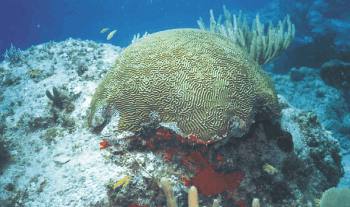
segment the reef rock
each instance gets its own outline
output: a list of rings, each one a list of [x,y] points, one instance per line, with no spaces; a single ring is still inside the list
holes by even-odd
[[[331,86],[341,89],[349,89],[350,87],[350,63],[341,61],[339,60],[330,60],[322,65],[320,74],[322,79],[326,82],[325,83]]]
[[[123,144],[121,140],[126,140],[110,137],[111,142],[116,143],[112,158],[118,166],[122,164],[128,168],[132,168],[133,163],[129,156],[134,156],[142,167],[134,167],[138,176],[147,169],[155,179],[150,178],[148,174],[138,177],[130,182],[128,187],[115,191],[110,186],[109,195],[109,205],[116,206],[123,204],[130,205],[137,203],[147,206],[157,206],[164,205],[166,199],[159,196],[161,190],[154,183],[157,178],[166,177],[170,179],[173,186],[173,190],[178,200],[178,206],[185,206],[189,184],[197,187],[200,199],[200,206],[211,206],[213,199],[221,199],[221,206],[247,206],[255,198],[261,199],[265,206],[287,207],[294,206],[316,206],[315,198],[319,198],[324,190],[337,185],[344,171],[341,162],[339,143],[319,123],[316,115],[310,112],[302,111],[290,105],[283,97],[279,96],[280,104],[282,108],[280,122],[274,123],[269,121],[257,122],[252,125],[248,133],[240,139],[230,139],[207,145],[189,145],[174,133],[160,127],[155,132],[147,134],[143,137],[133,137]],[[141,202],[140,197],[144,198]]]

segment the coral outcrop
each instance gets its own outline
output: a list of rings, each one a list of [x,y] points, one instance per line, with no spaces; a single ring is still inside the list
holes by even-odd
[[[123,139],[114,136],[110,137],[109,142],[114,144],[107,149],[113,154],[112,158],[117,165],[128,163],[133,171],[134,178],[126,189],[109,190],[109,204],[113,206],[122,204],[126,207],[136,203],[142,206],[156,206],[165,205],[165,201],[176,194],[178,206],[187,206],[186,193],[192,184],[198,189],[200,206],[211,206],[216,198],[221,200],[221,206],[246,206],[251,203],[254,198],[259,198],[267,206],[283,207],[288,206],[298,206],[307,203],[308,206],[315,206],[314,198],[319,198],[324,190],[336,185],[343,174],[339,146],[338,142],[331,137],[329,133],[322,128],[313,113],[303,112],[290,106],[282,96],[280,102],[283,108],[281,114],[281,122],[274,124],[268,121],[254,123],[247,135],[240,139],[229,139],[226,143],[219,142],[211,144],[189,144],[186,139],[167,129],[159,128],[154,131],[150,130],[139,137],[135,136]],[[158,184],[161,177],[167,177],[173,186],[173,191],[170,196],[169,187],[163,194]],[[151,167],[150,155],[155,156],[152,161],[156,168]],[[133,163],[128,161],[134,154]],[[161,184],[161,188],[165,187]]]
[[[217,140],[225,136],[231,136],[240,137],[246,133],[258,114],[260,118],[269,119],[278,115],[279,109],[274,88],[268,76],[262,71],[257,63],[249,57],[247,53],[228,39],[220,35],[194,29],[174,29],[160,32],[146,36],[125,49],[113,68],[106,76],[97,89],[92,101],[89,119],[89,124],[95,128],[104,123],[115,108],[120,113],[119,130],[137,131],[143,123],[150,122],[150,114],[157,114],[161,122],[175,122],[183,135],[195,134],[204,140]]]
[[[331,60],[326,62],[322,65],[320,73],[321,77],[325,82],[327,84],[334,87],[339,88],[337,89],[348,90],[350,87],[350,63],[348,62],[344,62],[340,60]]]

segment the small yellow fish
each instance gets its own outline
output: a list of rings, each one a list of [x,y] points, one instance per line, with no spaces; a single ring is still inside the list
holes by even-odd
[[[102,28],[100,31],[101,34],[106,32],[110,29],[106,27],[107,28]]]
[[[131,177],[129,176],[125,176],[119,180],[113,185],[112,189],[114,190],[119,187],[122,186],[122,188],[125,188],[129,183],[131,179]]]
[[[115,34],[117,31],[118,30],[114,30],[112,31],[108,34],[107,39],[108,40],[112,39]]]
[[[267,163],[263,165],[263,170],[269,174],[272,175],[276,174],[278,171],[275,167]]]

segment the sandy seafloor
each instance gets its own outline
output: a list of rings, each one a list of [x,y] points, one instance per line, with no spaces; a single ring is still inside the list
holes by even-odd
[[[105,184],[110,180],[117,180],[124,176],[128,170],[123,166],[118,166],[110,162],[108,154],[98,148],[102,135],[96,135],[91,133],[86,126],[86,113],[94,90],[105,72],[112,66],[122,49],[109,44],[99,44],[92,41],[85,41],[69,39],[62,42],[51,42],[32,47],[22,52],[16,61],[6,60],[0,63],[0,76],[2,80],[0,95],[1,122],[7,126],[4,137],[12,157],[10,164],[5,168],[0,176],[0,206],[13,201],[19,206],[86,206],[107,199]],[[313,110],[317,115],[326,129],[331,130],[334,124],[342,125],[346,118],[339,120],[335,113],[346,109],[345,101],[337,90],[324,84],[317,73],[318,69],[302,68],[304,80],[292,81],[289,74],[273,76],[278,93],[286,98],[292,105],[303,110]],[[53,112],[52,102],[46,95],[47,90],[52,93],[53,87],[67,96],[74,105],[74,110]],[[343,136],[337,135],[336,129],[333,134],[341,142],[345,175],[339,185],[345,186],[350,184],[350,157],[348,149],[348,140]],[[161,168],[158,162],[149,162],[149,172],[154,168]],[[14,184],[14,189],[4,190],[9,183]],[[51,116],[58,112],[58,119],[53,122]],[[320,99],[316,94],[321,91],[323,95]],[[151,160],[157,158],[147,157]],[[54,132],[48,129],[54,128]]]

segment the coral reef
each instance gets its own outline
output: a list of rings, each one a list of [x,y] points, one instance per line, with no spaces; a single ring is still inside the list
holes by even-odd
[[[287,98],[292,105],[305,111],[311,111],[315,113],[321,125],[331,133],[333,137],[337,139],[341,145],[342,162],[345,169],[345,173],[337,186],[344,187],[349,186],[350,180],[349,167],[347,167],[350,163],[350,158],[349,153],[350,145],[349,134],[350,130],[349,113],[349,109],[347,90],[340,90],[326,84],[321,77],[321,70],[317,68],[300,67],[302,68],[294,68],[287,74],[274,74],[273,77],[278,93]],[[295,79],[294,77],[296,73],[300,78]],[[326,78],[332,78],[330,76]]]
[[[317,116],[323,127],[332,132],[333,136],[341,142],[344,153],[348,153],[350,148],[350,143],[348,137],[348,133],[350,130],[350,126],[347,121],[348,113],[350,109],[348,103],[346,93],[326,84],[322,79],[320,69],[316,68],[300,67],[302,68],[294,68],[287,74],[274,74],[272,77],[275,83],[277,92],[287,98],[292,105],[306,111],[313,111]],[[296,75],[303,77],[295,80],[295,73]]]
[[[227,38],[211,33],[194,29],[174,29],[160,32],[146,36],[124,50],[113,69],[107,75],[97,89],[92,101],[89,122],[92,127],[98,127],[106,122],[112,115],[113,111],[120,112],[120,118],[118,130],[138,131],[142,124],[153,121],[151,115],[157,114],[161,122],[175,122],[180,131],[186,136],[192,134],[198,136],[204,141],[221,139],[226,136],[240,137],[245,134],[258,115],[260,119],[270,119],[278,116],[279,109],[275,92],[271,81],[255,62],[248,57],[244,51]]]
[[[214,199],[220,199],[223,206],[236,206],[247,205],[256,197],[261,198],[263,203],[269,206],[287,206],[307,203],[314,206],[314,198],[320,197],[321,193],[328,188],[337,184],[343,173],[342,167],[340,162],[339,145],[327,132],[323,131],[315,116],[310,113],[303,112],[293,108],[281,97],[280,101],[283,107],[281,123],[282,129],[276,124],[266,121],[254,124],[249,133],[240,139],[229,139],[224,142],[211,144],[200,143],[194,144],[187,139],[166,128],[148,129],[136,136],[125,138],[109,137],[111,145],[108,149],[117,165],[124,164],[131,158],[127,154],[148,154],[144,160],[134,159],[134,175],[145,174],[143,179],[138,178],[138,184],[134,183],[133,187],[114,192],[109,204],[114,205],[139,203],[139,205],[156,206],[162,204],[161,200],[169,197],[173,194],[177,195],[177,205],[183,206],[186,198],[186,188],[193,185],[198,189],[201,205],[211,206]],[[160,197],[157,177],[170,176],[174,186],[172,194],[167,187],[167,195]],[[159,159],[168,164],[163,168],[148,170],[149,151],[153,152],[157,158],[156,166],[161,166]],[[142,188],[153,189],[146,193],[142,192]],[[265,168],[268,162],[269,169],[273,168],[273,173]],[[152,182],[146,182],[146,177],[151,177]],[[148,197],[140,203],[139,197]]]
[[[173,194],[178,206],[188,206],[188,192],[195,197],[192,185],[197,187],[198,206],[221,206],[225,207],[250,206],[255,199],[254,207],[262,205],[279,207],[305,205],[314,205],[314,198],[321,198],[321,192],[335,185],[342,173],[338,144],[325,129],[321,127],[317,117],[323,122],[327,113],[307,113],[292,107],[281,97],[279,103],[282,107],[280,123],[267,119],[256,119],[246,134],[239,139],[223,139],[217,142],[209,143],[192,134],[187,137],[179,135],[177,130],[159,122],[159,115],[152,113],[154,122],[144,123],[135,134],[115,132],[116,126],[120,120],[117,114],[108,122],[99,135],[94,134],[86,127],[87,111],[98,81],[114,65],[116,57],[122,57],[120,48],[88,41],[69,40],[57,43],[51,42],[22,51],[23,57],[21,64],[12,65],[6,60],[0,63],[0,86],[3,99],[0,103],[1,117],[0,131],[7,150],[11,155],[11,162],[3,168],[0,181],[0,203],[4,206],[55,206],[94,207],[109,206],[132,207],[166,206],[167,198],[160,184],[162,178],[167,178],[172,187]],[[289,80],[289,75],[274,79],[292,90],[287,93],[278,86],[278,90],[288,95],[299,90],[304,92],[322,86],[319,92],[313,91],[309,98],[323,95],[324,105],[339,97],[336,89],[326,86],[320,78],[313,82],[314,71],[307,73],[301,70],[302,79],[294,82]],[[33,68],[38,69],[51,76],[42,76],[34,81],[27,73]],[[10,77],[22,77],[14,84],[5,84],[2,75]],[[74,120],[73,131],[63,122],[64,116]],[[135,45],[147,39],[147,36],[136,40]],[[307,104],[290,99],[300,107]],[[60,96],[64,100],[57,101]]]

